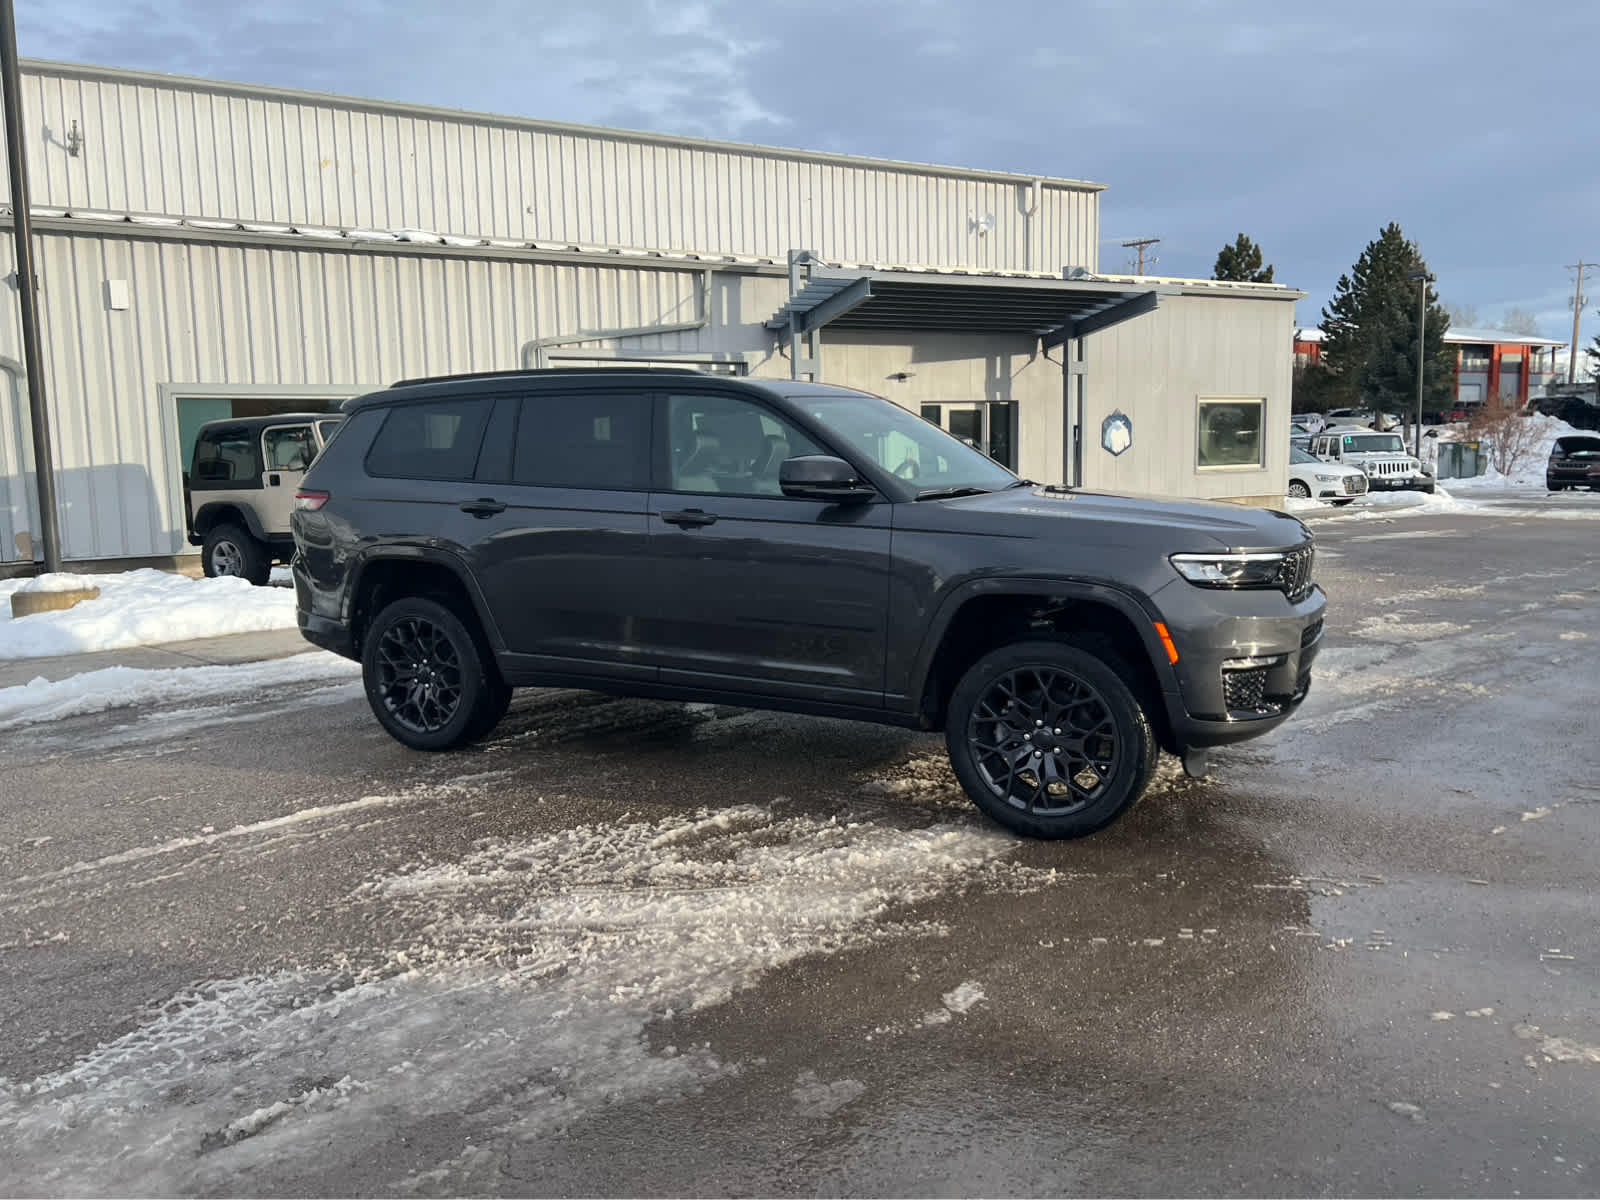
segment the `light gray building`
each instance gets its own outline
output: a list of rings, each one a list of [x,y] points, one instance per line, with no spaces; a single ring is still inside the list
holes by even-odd
[[[71,560],[159,559],[187,552],[181,479],[196,426],[213,417],[324,408],[402,377],[571,363],[664,362],[732,373],[817,379],[876,391],[976,442],[1029,478],[1103,488],[1275,503],[1286,483],[1294,291],[1284,287],[1098,274],[1099,184],[624,132],[92,67],[25,62],[24,108],[64,557]],[[8,237],[0,264],[12,284],[0,320],[0,569],[37,558],[38,510],[22,371],[14,266]]]

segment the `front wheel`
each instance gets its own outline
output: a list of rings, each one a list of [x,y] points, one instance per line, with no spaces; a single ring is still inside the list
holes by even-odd
[[[1087,648],[1064,641],[1030,640],[1003,647],[984,656],[966,672],[952,692],[946,725],[946,742],[953,768],[965,791],[985,814],[1020,835],[1051,839],[1083,837],[1109,826],[1142,795],[1158,763],[1159,750],[1148,714],[1126,681],[1134,678],[1130,667],[1107,648]]]
[[[389,604],[374,618],[365,638],[362,661],[364,688],[374,715],[389,734],[409,748],[428,751],[451,750],[486,736],[504,714],[511,695],[493,663],[460,617],[445,605],[423,597],[407,597]]]
[[[1288,485],[1287,494],[1290,498],[1301,499],[1311,499],[1311,493],[1308,485],[1298,480],[1291,480]]]

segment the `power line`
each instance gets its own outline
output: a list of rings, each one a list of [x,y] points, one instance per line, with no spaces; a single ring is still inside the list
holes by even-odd
[[[1580,259],[1577,264],[1568,265],[1564,268],[1575,273],[1575,288],[1573,306],[1574,313],[1571,345],[1568,368],[1568,384],[1574,384],[1577,358],[1580,351],[1580,324],[1582,308],[1586,300],[1583,289],[1587,274],[1600,268],[1600,264],[1586,263]]]
[[[1154,237],[1148,237],[1122,241],[1121,245],[1125,248],[1137,248],[1138,258],[1137,274],[1143,276],[1145,267],[1146,247],[1158,244],[1162,239]],[[1152,259],[1152,263],[1158,260]]]

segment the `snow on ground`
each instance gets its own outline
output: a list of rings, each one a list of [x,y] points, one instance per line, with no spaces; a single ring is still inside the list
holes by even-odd
[[[1487,488],[1536,488],[1542,490],[1546,487],[1545,468],[1553,445],[1557,438],[1567,435],[1598,436],[1594,431],[1580,430],[1559,419],[1538,414],[1522,418],[1538,430],[1537,440],[1509,474],[1503,474],[1492,467],[1485,474],[1467,479],[1454,479],[1449,481],[1450,489],[1470,491]],[[1450,440],[1466,440],[1471,436],[1463,431]]]
[[[0,659],[52,656],[241,633],[295,628],[295,592],[284,587],[256,587],[238,578],[197,579],[153,569],[139,569],[124,573],[98,575],[46,574],[31,580],[0,580]],[[73,587],[98,587],[101,594],[70,609],[7,619],[10,594],[20,590],[55,590]]]
[[[690,1096],[743,1069],[708,1044],[661,1045],[674,1014],[713,1006],[778,967],[808,955],[839,953],[910,935],[938,936],[940,928],[896,916],[907,906],[962,886],[1027,892],[1048,885],[1055,875],[1008,863],[1015,839],[968,821],[910,830],[741,807],[573,828],[525,840],[486,840],[459,861],[418,865],[369,880],[346,903],[370,915],[357,929],[410,928],[385,947],[355,946],[352,964],[210,983],[175,997],[153,1019],[59,1072],[32,1080],[0,1080],[0,1127],[12,1176],[37,1194],[232,1192],[276,1166],[317,1159],[330,1171],[342,1161],[380,1154],[406,1131],[390,1123],[397,1112],[420,1125],[446,1120],[463,1150],[443,1167],[387,1184],[396,1192],[498,1192],[510,1186],[498,1173],[511,1144],[553,1136],[605,1105]],[[946,999],[970,1009],[982,987],[955,974]],[[456,802],[479,803],[484,783],[473,783]],[[796,1116],[815,1100],[799,1095]],[[248,836],[230,842],[248,854]]]
[[[328,652],[318,651],[275,660],[245,664],[153,669],[113,667],[86,672],[53,682],[40,677],[24,685],[0,688],[0,730],[119,708],[141,708],[150,704],[207,700],[253,694],[263,687],[302,685],[348,680],[359,674],[360,665]]]

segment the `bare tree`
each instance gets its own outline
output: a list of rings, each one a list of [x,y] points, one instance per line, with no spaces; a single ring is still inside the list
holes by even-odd
[[[1540,336],[1538,319],[1532,312],[1516,307],[1505,310],[1496,327],[1505,332],[1517,335],[1533,337]]]
[[[1467,431],[1469,438],[1478,440],[1487,455],[1490,465],[1500,474],[1510,476],[1540,443],[1541,423],[1526,416],[1513,401],[1502,397],[1487,402],[1476,411],[1469,421]]]
[[[1443,303],[1442,307],[1448,318],[1451,327],[1479,327],[1479,316],[1475,307],[1465,304]]]

